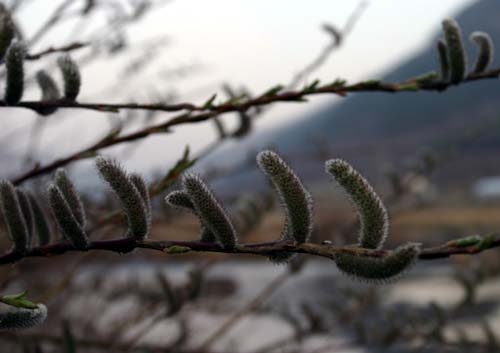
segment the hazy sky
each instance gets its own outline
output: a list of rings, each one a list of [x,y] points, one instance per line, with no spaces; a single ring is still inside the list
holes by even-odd
[[[112,91],[106,90],[110,83],[118,81],[126,61],[111,59],[83,69],[84,86],[81,101],[106,101],[147,100],[148,87],[153,85],[156,90],[167,91],[175,88],[185,99],[201,103],[220,88],[221,83],[230,82],[237,87],[244,84],[255,94],[279,83],[286,84],[294,74],[312,60],[328,42],[329,38],[319,27],[324,23],[331,23],[341,28],[350,14],[358,5],[359,1],[321,0],[175,0],[145,18],[142,23],[133,27],[132,44],[161,35],[168,35],[171,43],[151,65],[127,85],[113,85]],[[376,78],[383,72],[429,43],[429,38],[439,30],[441,20],[473,2],[472,0],[426,0],[412,1],[390,0],[372,0],[342,49],[331,56],[330,60],[308,80],[318,78],[327,82],[339,77],[354,81]],[[142,143],[141,147],[130,156],[129,164],[139,168],[159,167],[178,157],[186,144],[191,144],[196,150],[213,140],[215,135],[211,123],[197,126],[177,128],[178,133],[159,136]],[[91,141],[106,131],[106,119],[100,113],[67,111],[56,115],[63,117],[55,132],[45,134],[42,141],[43,151],[50,151],[51,158],[62,155]],[[334,97],[314,98],[309,104],[284,103],[277,105],[258,121],[258,128],[270,128],[298,118],[322,104],[339,99]],[[50,7],[60,2],[52,0],[38,0],[19,14],[19,19],[28,34],[38,27]],[[171,80],[161,75],[166,70],[195,63],[200,67],[196,73],[181,80]],[[11,126],[26,127],[35,120],[32,113],[19,111],[12,115]],[[70,23],[65,28],[52,34],[44,44],[53,44],[62,39],[67,40],[74,29]],[[23,127],[19,133],[19,140],[27,139],[29,130]],[[54,148],[54,139],[62,141]]]

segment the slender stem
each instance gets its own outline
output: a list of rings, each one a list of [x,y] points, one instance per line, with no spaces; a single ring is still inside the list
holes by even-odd
[[[113,103],[95,102],[81,103],[62,99],[53,101],[25,101],[14,104],[8,104],[0,99],[0,107],[14,107],[30,109],[36,111],[51,108],[64,108],[93,110],[105,112],[118,112],[122,109],[171,112],[182,111],[193,112],[209,112],[217,115],[230,112],[244,112],[251,108],[266,105],[277,102],[287,102],[291,101],[302,102],[306,96],[325,94],[333,94],[344,96],[353,92],[382,92],[393,93],[411,91],[442,91],[454,85],[444,81],[417,82],[413,79],[395,83],[383,82],[375,80],[364,81],[348,85],[336,82],[311,89],[295,90],[289,90],[274,94],[265,94],[240,102],[230,102],[208,107],[191,103],[166,104],[156,103]],[[476,74],[471,74],[462,82],[464,83],[487,79],[497,79],[500,75],[500,68]]]
[[[88,43],[84,43],[76,42],[71,44],[59,47],[50,47],[39,52],[31,54],[29,54],[24,58],[27,60],[37,60],[47,55],[53,54],[56,53],[65,53],[80,49],[88,46],[90,44]]]
[[[118,239],[94,241],[89,244],[88,251],[100,250],[118,253],[128,253],[136,249],[147,249],[162,252],[166,254],[184,254],[190,252],[204,252],[238,254],[248,254],[264,256],[268,256],[274,253],[287,252],[307,254],[334,259],[336,254],[346,253],[372,257],[384,257],[391,254],[391,250],[372,250],[350,246],[341,247],[329,245],[323,245],[311,243],[296,244],[289,242],[278,241],[263,243],[249,243],[240,245],[234,249],[224,248],[215,243],[196,241],[154,241],[148,240],[140,241],[133,238],[122,238]],[[460,244],[461,239],[453,240],[439,246],[424,248],[419,255],[419,260],[432,260],[446,258],[455,255],[473,255],[492,248],[500,247],[500,237],[490,238],[486,247],[479,242],[466,246]],[[51,257],[69,252],[82,251],[74,248],[69,242],[63,241],[40,247],[36,247],[24,253],[13,250],[0,256],[0,265],[15,263],[25,258],[32,257]]]
[[[237,322],[248,314],[255,310],[279,288],[291,277],[291,272],[287,271],[278,276],[260,291],[256,297],[255,297],[243,307],[239,310],[235,312],[205,340],[200,345],[197,349],[197,351],[204,352],[209,351],[215,342],[225,335],[230,329],[234,327]]]

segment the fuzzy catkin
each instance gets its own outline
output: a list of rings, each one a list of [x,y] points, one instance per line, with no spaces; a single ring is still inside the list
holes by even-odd
[[[257,162],[260,168],[271,180],[279,196],[282,205],[285,211],[286,221],[287,226],[283,235],[283,240],[293,240],[299,243],[307,242],[311,234],[313,222],[312,217],[313,202],[311,196],[298,177],[288,165],[283,161],[279,155],[271,151],[261,151],[257,157]]]
[[[75,218],[82,228],[85,228],[86,224],[86,217],[84,207],[80,197],[73,183],[63,168],[59,168],[56,172],[54,178],[54,183],[59,189],[62,193],[72,212]]]
[[[146,183],[142,176],[136,173],[130,174],[130,178],[132,182],[138,191],[142,198],[145,205],[148,216],[149,217],[151,223],[152,212],[152,208],[150,196],[148,188]]]
[[[88,248],[89,242],[88,238],[84,230],[76,219],[72,211],[61,190],[54,184],[50,184],[48,188],[49,202],[52,212],[63,235],[74,247],[80,250],[85,250]]]
[[[388,233],[389,224],[387,212],[383,202],[366,179],[346,162],[340,159],[334,159],[326,162],[325,165],[326,172],[332,175],[337,182],[346,192],[355,206],[360,218],[361,227],[359,237],[359,246],[371,249],[380,249],[384,243]]]
[[[177,190],[169,193],[165,198],[165,202],[171,206],[180,209],[189,211],[193,213],[199,219],[200,223],[200,241],[205,242],[216,242],[215,236],[210,230],[204,223],[202,217],[198,214],[192,201],[189,195],[186,191],[182,190]]]
[[[438,40],[437,44],[437,48],[440,65],[441,74],[441,78],[443,81],[447,81],[449,77],[450,65],[449,67],[448,51],[446,43],[442,40]]]
[[[43,102],[48,102],[55,101],[60,99],[60,92],[58,86],[54,80],[47,72],[43,70],[39,70],[36,74],[36,80],[40,88],[42,93],[41,100]],[[41,115],[46,116],[53,114],[57,111],[57,107],[41,107],[36,109],[37,113]]]
[[[150,225],[147,209],[140,193],[132,181],[130,177],[116,161],[100,157],[96,159],[96,166],[101,176],[108,184],[117,195],[120,201],[122,207],[127,217],[128,223],[129,233],[131,237],[142,240],[148,237]]]
[[[192,174],[188,174],[183,177],[182,182],[183,187],[188,194],[193,204],[197,214],[200,218],[202,222],[213,234],[219,244],[226,249],[233,249],[237,244],[236,233],[232,223],[223,207],[218,202],[212,192],[199,176]]]
[[[81,83],[81,75],[78,67],[69,54],[67,54],[58,58],[57,63],[61,71],[64,83],[64,98],[72,101],[76,100],[77,97],[80,91]]]
[[[12,183],[6,180],[0,180],[0,202],[6,225],[9,237],[14,245],[14,249],[18,251],[26,251],[29,247],[28,243],[29,237],[28,228],[22,212],[21,206],[15,188]]]
[[[37,304],[38,308],[34,309],[19,308],[13,307],[4,308],[0,308],[0,330],[15,329],[24,329],[40,325],[46,319],[47,315],[47,307],[42,304]]]
[[[486,70],[493,60],[494,52],[494,48],[493,43],[490,37],[487,33],[478,31],[471,33],[470,40],[476,44],[479,48],[476,61],[473,68],[472,73],[480,73]]]
[[[34,216],[32,206],[29,198],[27,194],[24,190],[20,189],[16,189],[17,196],[18,198],[22,213],[24,219],[27,227],[28,236],[27,241],[27,246],[28,250],[31,247],[34,229]]]
[[[38,239],[38,245],[43,246],[49,244],[51,234],[50,227],[45,214],[40,205],[38,201],[32,194],[28,194],[32,208],[34,219],[34,229]]]
[[[339,269],[344,273],[362,281],[377,283],[386,283],[397,278],[414,264],[420,252],[420,244],[412,243],[407,243],[397,248],[388,256],[381,258],[353,255],[355,254],[338,254],[334,256],[334,261]]]
[[[19,42],[12,42],[9,47],[5,55],[6,75],[5,101],[9,104],[17,104],[22,98],[24,91],[24,61],[26,50],[23,44]]]
[[[443,33],[448,51],[448,58],[450,66],[450,83],[457,84],[465,79],[467,71],[467,59],[465,49],[464,49],[462,36],[460,28],[457,22],[452,19],[447,19],[442,22]]]

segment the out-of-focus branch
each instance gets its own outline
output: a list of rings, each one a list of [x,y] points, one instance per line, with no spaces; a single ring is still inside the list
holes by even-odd
[[[86,47],[90,44],[88,43],[75,42],[68,45],[63,46],[59,47],[52,47],[48,48],[36,53],[32,54],[28,54],[25,58],[27,60],[37,60],[43,57],[44,56],[57,53],[66,53]]]
[[[368,5],[368,2],[362,1],[350,16],[347,21],[343,29],[340,31],[331,25],[327,24],[323,25],[323,29],[332,37],[328,45],[320,52],[318,56],[311,61],[311,63],[306,66],[293,77],[288,87],[292,88],[295,87],[306,77],[323,65],[334,51],[340,48],[344,42],[346,36],[351,32]]]
[[[47,20],[35,33],[30,40],[29,39],[26,45],[31,46],[37,42],[52,28],[59,23],[59,21],[65,16],[63,16],[66,10],[75,0],[65,0],[53,11],[51,15]]]

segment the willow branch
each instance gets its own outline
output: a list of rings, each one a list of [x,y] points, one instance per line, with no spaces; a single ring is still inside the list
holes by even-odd
[[[50,47],[46,49],[36,53],[32,54],[28,54],[25,58],[27,60],[37,60],[47,55],[59,53],[66,53],[86,47],[90,44],[88,43],[76,42],[68,45],[63,46],[59,47]]]
[[[96,102],[82,103],[62,99],[53,101],[25,101],[14,104],[9,104],[0,99],[0,107],[11,107],[24,108],[36,111],[52,108],[64,109],[62,108],[93,110],[103,112],[118,112],[122,109],[151,111],[172,112],[182,111],[189,112],[206,112],[217,115],[232,112],[243,112],[253,107],[257,107],[279,102],[303,102],[307,96],[326,94],[334,94],[344,97],[349,93],[376,92],[399,93],[397,92],[443,91],[455,85],[444,81],[433,81],[419,82],[417,78],[395,83],[389,83],[376,80],[363,81],[346,86],[345,81],[339,80],[332,83],[312,88],[305,88],[301,90],[290,90],[279,93],[264,94],[257,97],[235,103],[229,102],[213,106],[197,105],[193,103],[164,104],[158,103],[110,103]],[[470,75],[461,83],[467,83],[480,80],[498,78],[500,74],[500,68]]]
[[[88,251],[100,250],[122,254],[131,252],[136,249],[146,249],[161,252],[167,254],[183,254],[194,252],[222,253],[239,255],[246,254],[263,256],[267,257],[272,254],[286,252],[305,254],[333,259],[338,254],[353,254],[358,256],[379,257],[385,257],[391,254],[392,250],[372,250],[350,246],[342,247],[324,244],[305,243],[301,244],[281,241],[258,243],[249,243],[240,245],[233,249],[224,248],[215,243],[196,241],[156,241],[148,240],[140,241],[133,238],[121,238],[119,239],[94,241],[89,244]],[[419,260],[431,260],[447,258],[456,255],[475,255],[489,249],[500,247],[500,237],[488,237],[483,242],[479,237],[457,239],[453,240],[439,246],[424,248],[419,255]],[[15,250],[8,252],[0,257],[0,265],[11,264],[30,257],[51,257],[81,250],[75,249],[69,242],[63,241],[44,246],[33,248],[23,253]]]
[[[251,108],[266,105],[277,102],[303,102],[307,96],[322,94],[336,94],[340,96],[345,96],[350,92],[385,92],[394,93],[406,91],[443,91],[452,85],[445,82],[419,82],[414,79],[396,83],[385,83],[377,81],[366,81],[351,85],[345,85],[342,81],[314,88],[308,88],[298,91],[287,91],[282,93],[268,94],[239,103],[231,103],[223,104],[210,108],[203,106],[197,106],[190,103],[184,103],[172,105],[154,104],[123,104],[79,103],[61,100],[50,102],[22,102],[14,106],[37,110],[52,107],[64,108],[89,109],[101,111],[118,111],[122,109],[133,109],[152,110],[170,112],[182,110],[195,111],[202,111],[197,114],[186,113],[173,117],[165,122],[147,127],[138,131],[117,137],[104,139],[89,147],[85,148],[70,155],[42,166],[39,165],[27,172],[12,179],[13,183],[17,185],[31,178],[49,173],[56,169],[72,162],[92,156],[99,150],[120,144],[131,142],[156,134],[169,132],[171,127],[187,124],[192,124],[204,122],[222,114],[232,112],[244,112]],[[471,82],[484,79],[498,78],[500,74],[500,68],[479,74],[470,75],[464,82]],[[8,106],[4,101],[0,101],[0,106]]]

